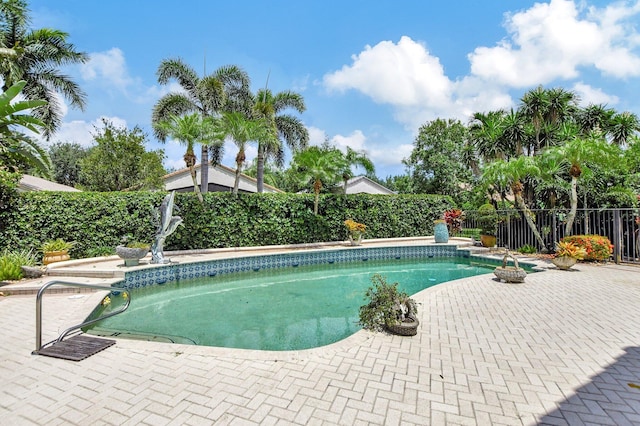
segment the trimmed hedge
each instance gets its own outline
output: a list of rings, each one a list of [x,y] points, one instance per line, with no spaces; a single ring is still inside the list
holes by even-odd
[[[455,206],[450,198],[436,195],[321,195],[319,215],[313,215],[313,194],[240,194],[236,197],[229,193],[205,193],[205,206],[200,205],[194,193],[177,193],[175,215],[180,215],[184,221],[174,234],[169,236],[165,244],[165,250],[192,249],[306,243],[325,241],[343,241],[348,237],[343,221],[350,218],[367,225],[366,238],[382,238],[433,235],[433,220],[441,217],[444,211]],[[0,244],[12,250],[39,247],[44,241],[59,238],[76,243],[70,254],[75,258],[82,257],[99,247],[116,247],[124,235],[131,234],[135,240],[152,242],[158,224],[154,216],[166,192],[29,192],[20,194],[7,211],[0,213]]]
[[[575,235],[562,238],[561,242],[571,242],[577,246],[585,249],[587,253],[583,260],[598,261],[607,261],[613,252],[613,245],[607,237],[596,235]]]

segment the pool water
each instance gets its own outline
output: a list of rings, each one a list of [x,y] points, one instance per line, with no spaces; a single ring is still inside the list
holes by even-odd
[[[424,259],[354,262],[293,267],[228,274],[131,290],[131,305],[126,312],[98,323],[88,331],[95,334],[221,347],[268,350],[298,350],[322,346],[342,340],[360,329],[357,323],[359,307],[364,304],[364,293],[371,284],[371,275],[378,273],[386,277],[389,283],[399,282],[399,289],[411,294],[443,282],[490,272],[493,267],[480,265],[467,258],[429,258]]]

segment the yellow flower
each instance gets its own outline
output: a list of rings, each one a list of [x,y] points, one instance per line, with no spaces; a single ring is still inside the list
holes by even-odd
[[[556,256],[561,257],[565,256],[574,258],[579,260],[583,259],[588,254],[584,248],[580,247],[573,243],[569,242],[561,242],[556,245]]]
[[[103,299],[102,304],[104,306],[109,305],[111,302],[111,300],[109,296],[107,296]]]
[[[361,236],[366,230],[366,225],[353,221],[355,220],[348,219],[344,221],[344,223],[347,228],[349,233],[352,237],[357,238]]]

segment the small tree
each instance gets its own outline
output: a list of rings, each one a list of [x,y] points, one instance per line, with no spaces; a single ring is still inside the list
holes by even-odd
[[[90,148],[87,157],[81,160],[80,165],[81,169],[80,176],[82,184],[86,189],[94,191],[117,191],[143,189],[158,189],[163,187],[162,177],[165,173],[162,163],[165,154],[162,150],[146,151],[145,146],[148,138],[138,126],[131,130],[117,127],[108,120],[103,120],[104,128],[97,130],[93,136],[96,143],[94,147]]]

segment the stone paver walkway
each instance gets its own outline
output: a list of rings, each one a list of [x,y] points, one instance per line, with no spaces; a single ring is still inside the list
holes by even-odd
[[[262,352],[118,340],[116,345],[83,361],[73,362],[29,354],[34,348],[35,296],[0,296],[0,423],[8,425],[204,425],[208,424],[415,425],[470,424],[486,425],[581,424],[640,425],[640,269],[628,266],[578,264],[575,271],[564,272],[553,269],[528,276],[525,284],[501,284],[488,275],[450,282],[426,290],[415,296],[420,304],[418,336],[408,338],[361,331],[340,343],[307,351],[289,352]],[[57,294],[44,297],[45,342],[79,318],[83,318],[100,299],[97,294]]]

